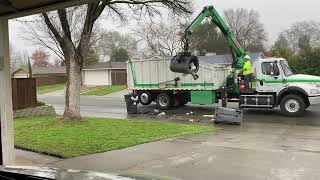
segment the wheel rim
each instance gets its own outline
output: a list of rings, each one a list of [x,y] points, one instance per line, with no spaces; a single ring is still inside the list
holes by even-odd
[[[167,106],[168,102],[168,99],[165,97],[161,97],[160,96],[159,101],[160,106],[164,107]]]
[[[290,99],[285,103],[285,107],[287,111],[291,113],[295,113],[295,112],[299,111],[300,107],[300,106],[299,102],[295,99]]]
[[[149,97],[147,93],[142,93],[140,96],[141,102],[143,103],[147,103],[149,99]]]

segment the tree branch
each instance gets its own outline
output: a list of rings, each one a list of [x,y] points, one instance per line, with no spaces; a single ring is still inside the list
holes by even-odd
[[[69,23],[67,19],[67,16],[66,9],[60,9],[59,11],[58,9],[58,14],[60,21],[64,34],[65,38],[66,38],[70,41],[72,41],[70,27]]]
[[[47,13],[42,13],[42,15],[44,19],[46,24],[51,31],[54,35],[60,44],[63,44],[63,39],[56,28],[55,28],[49,18]]]

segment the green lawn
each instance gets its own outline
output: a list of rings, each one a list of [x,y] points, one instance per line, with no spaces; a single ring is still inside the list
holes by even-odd
[[[126,86],[120,85],[114,85],[112,86],[101,86],[89,88],[86,89],[81,92],[81,95],[90,96],[102,96],[115,92],[120,91],[126,89]]]
[[[39,95],[48,93],[64,89],[65,87],[65,83],[61,84],[57,84],[45,86],[41,86],[37,87],[37,94]]]
[[[15,141],[15,146],[18,148],[65,158],[69,158],[74,157],[113,150],[153,141],[160,140],[172,137],[180,136],[211,131],[216,129],[208,126],[185,124],[181,124],[157,121],[137,120],[123,120],[91,118],[86,118],[79,122],[62,122],[54,117],[37,117],[30,119],[15,119],[14,123]]]

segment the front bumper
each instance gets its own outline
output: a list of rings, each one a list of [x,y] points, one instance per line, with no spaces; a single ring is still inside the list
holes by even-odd
[[[309,101],[311,105],[320,104],[320,96],[311,96],[313,97],[309,97]]]

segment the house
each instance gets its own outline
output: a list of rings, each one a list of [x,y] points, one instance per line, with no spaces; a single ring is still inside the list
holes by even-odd
[[[112,85],[125,85],[127,84],[126,63],[124,62],[102,62],[94,65],[91,65],[83,69],[82,76],[83,85],[90,86]]]
[[[27,70],[23,68],[19,68],[17,69],[12,71],[11,74],[12,78],[29,78],[29,74],[28,70]]]
[[[33,78],[37,78],[36,79],[37,86],[52,85],[52,84],[65,83],[66,81],[66,67],[64,66],[51,66],[49,67],[34,67],[32,68]]]
[[[228,54],[224,55],[214,55],[202,56],[198,56],[199,60],[199,61],[214,64],[232,64],[233,58],[231,54]],[[261,52],[257,53],[252,53],[249,55],[251,58],[251,62],[253,63],[255,61],[264,57],[263,53],[259,53]]]

